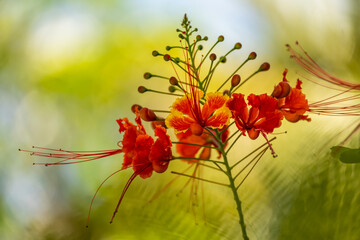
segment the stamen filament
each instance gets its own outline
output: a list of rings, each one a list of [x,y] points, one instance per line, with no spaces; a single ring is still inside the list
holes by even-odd
[[[202,178],[194,176],[181,173],[173,171],[171,171],[171,173],[179,175],[184,176],[195,179],[200,180],[202,181],[211,183],[223,186],[229,187],[229,185],[222,183],[217,182],[210,180],[209,180]]]
[[[216,147],[205,145],[196,144],[183,142],[171,142],[174,144],[189,145],[197,146],[202,147],[214,149],[219,149]]]

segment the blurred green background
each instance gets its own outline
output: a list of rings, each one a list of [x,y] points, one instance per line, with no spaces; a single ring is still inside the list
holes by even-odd
[[[180,178],[155,201],[146,204],[157,191],[174,177],[171,173],[157,174],[146,180],[136,179],[131,186],[112,225],[108,223],[123,188],[132,171],[125,171],[113,177],[103,187],[95,200],[89,229],[85,229],[88,208],[92,197],[101,181],[121,166],[121,156],[77,165],[48,167],[32,166],[33,162],[44,160],[17,151],[18,148],[30,149],[32,145],[77,150],[113,149],[120,138],[115,120],[121,117],[134,118],[129,107],[135,103],[158,109],[166,109],[175,98],[151,94],[138,95],[136,88],[141,85],[166,91],[168,86],[165,81],[153,79],[145,81],[141,76],[147,71],[164,75],[174,75],[171,65],[151,56],[151,51],[156,49],[165,53],[165,46],[179,44],[176,31],[185,12],[201,34],[209,37],[208,47],[221,34],[225,36],[225,42],[214,50],[219,55],[232,48],[235,42],[240,41],[244,47],[229,57],[227,63],[219,68],[212,87],[216,87],[253,51],[257,51],[258,59],[246,65],[240,74],[245,76],[258,68],[263,61],[271,62],[271,70],[257,76],[242,89],[244,93],[270,93],[274,85],[281,80],[284,67],[289,68],[289,77],[294,83],[301,70],[291,60],[283,45],[297,41],[329,72],[344,79],[355,82],[360,80],[360,59],[359,2],[355,0],[238,1],[232,0],[219,1],[111,0],[66,1],[24,0],[0,0],[0,212],[0,239],[241,239],[237,214],[230,190],[204,183],[204,201],[199,201],[199,206],[189,207],[192,203],[189,199],[190,186],[179,193],[187,179]],[[239,191],[244,206],[245,218],[251,239],[360,239],[360,165],[344,165],[329,156],[329,148],[345,139],[358,118],[313,116],[312,122],[284,123],[278,132],[287,131],[273,145],[279,157],[274,159],[267,153]],[[253,141],[243,138],[230,155],[234,162],[254,147],[263,143],[263,138]],[[333,94],[328,90],[305,81],[304,90],[311,102]],[[178,171],[187,167],[187,163],[175,162],[169,168]],[[359,147],[359,133],[346,146]],[[217,178],[217,173],[206,170],[204,174],[206,178]]]

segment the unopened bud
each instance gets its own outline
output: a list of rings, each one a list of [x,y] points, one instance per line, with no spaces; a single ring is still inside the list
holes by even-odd
[[[277,85],[275,86],[273,91],[271,95],[272,96],[279,99],[279,98],[283,98],[288,96],[290,94],[291,90],[291,88],[288,82],[282,81]]]
[[[260,66],[258,71],[266,71],[270,69],[270,64],[267,62],[265,62]]]
[[[201,36],[202,35],[197,35],[196,38],[197,41],[200,41],[202,39]]]
[[[197,136],[203,135],[202,134],[204,129],[203,128],[200,124],[196,123],[194,123],[190,125],[190,129],[193,134]]]
[[[142,108],[139,113],[140,117],[145,121],[153,121],[157,119],[155,113],[151,110],[147,108]]]
[[[153,56],[155,57],[159,55],[158,51],[154,50],[152,53]]]
[[[227,59],[225,58],[227,57],[224,56],[220,57],[219,61],[222,63],[225,63]]]
[[[204,49],[203,48],[203,45],[199,45],[198,48],[200,50]]]
[[[143,108],[139,105],[137,104],[133,104],[135,105],[132,105],[131,110],[134,114],[136,111],[139,111]]]
[[[172,49],[171,48],[170,46],[166,46],[166,50],[168,51]]]
[[[223,95],[229,95],[230,91],[227,89],[223,91]]]
[[[178,57],[177,56],[174,60],[175,63],[179,63],[180,62],[180,58]]]
[[[241,49],[242,45],[242,44],[238,42],[238,44],[237,42],[234,46],[234,49]]]
[[[236,74],[232,77],[231,84],[232,85],[230,86],[235,87],[239,84],[241,79],[240,75]]]
[[[220,35],[218,38],[218,42],[223,42],[224,40],[224,36]]]
[[[180,39],[184,39],[185,37],[184,38],[183,34],[179,34],[178,36]]]
[[[150,79],[152,76],[152,74],[148,72],[146,72],[146,74],[145,72],[143,76],[144,78],[145,79]]]
[[[169,54],[165,54],[163,57],[165,61],[169,61],[171,58]]]
[[[211,61],[215,61],[217,57],[215,53],[212,53],[212,55],[211,53],[209,57]]]
[[[252,60],[256,59],[257,55],[256,52],[251,52],[248,57],[249,60]]]
[[[178,85],[178,81],[175,77],[171,77],[169,80],[170,84],[173,85]]]
[[[208,40],[208,37],[206,36],[202,39],[206,41]]]
[[[172,93],[175,92],[177,90],[175,86],[169,86],[168,90],[170,90],[168,91]]]
[[[144,86],[140,86],[139,85],[138,90],[139,93],[143,93],[147,91],[147,87],[146,89]]]

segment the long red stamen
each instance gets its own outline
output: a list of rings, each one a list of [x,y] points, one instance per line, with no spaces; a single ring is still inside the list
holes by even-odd
[[[137,176],[142,172],[148,168],[152,165],[152,163],[148,163],[144,168],[139,171],[134,172],[129,179],[126,184],[124,188],[120,198],[118,202],[112,217],[110,221],[110,223],[112,223],[115,216],[118,211],[118,209],[122,201],[125,194],[130,186],[132,182],[135,178]]]
[[[54,163],[32,163],[35,165],[43,165],[47,166],[52,165],[64,165],[92,161],[98,159],[103,158],[121,153],[122,153],[122,149],[101,150],[95,151],[72,151],[60,149],[45,148],[41,147],[37,147],[33,146],[33,148],[38,149],[44,150],[44,152],[38,151],[34,151],[19,149],[19,151],[28,152],[34,156],[64,159]],[[66,162],[70,160],[78,160],[76,161]]]

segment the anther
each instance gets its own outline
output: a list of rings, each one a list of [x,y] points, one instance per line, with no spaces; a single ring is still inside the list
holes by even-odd
[[[234,49],[241,49],[242,45],[242,44],[238,42],[238,44],[237,42],[234,46]]]
[[[167,61],[171,60],[171,58],[169,54],[165,54],[163,57],[165,61]]]
[[[261,64],[261,66],[260,66],[258,71],[266,71],[270,69],[270,64],[267,62],[263,62],[265,63]]]
[[[143,86],[139,86],[138,88],[138,92],[141,93],[145,93],[148,89]]]
[[[145,72],[143,76],[144,78],[145,79],[150,79],[153,75],[151,73],[147,72],[146,73]]]
[[[211,53],[209,57],[211,61],[215,61],[217,57],[215,53],[212,53],[212,55]]]
[[[223,42],[224,40],[224,36],[220,35],[218,38],[218,42]]]
[[[170,84],[175,86],[178,85],[178,81],[175,77],[171,77],[169,80]]]
[[[257,55],[256,52],[251,52],[248,57],[249,60],[252,60],[256,59]]]
[[[157,118],[154,112],[151,110],[147,108],[142,108],[139,113],[140,117],[145,121],[153,121],[157,119]]]
[[[233,89],[235,87],[240,83],[241,79],[240,75],[236,74],[232,77],[231,81],[231,85]]]
[[[159,55],[159,52],[155,50],[152,52],[153,57],[154,56],[155,57]]]

